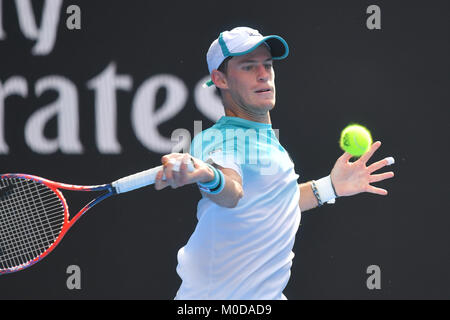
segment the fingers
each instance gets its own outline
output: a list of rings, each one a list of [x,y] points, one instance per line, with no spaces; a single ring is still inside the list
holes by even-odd
[[[175,189],[182,185],[180,181],[180,168],[181,162],[177,159],[171,158],[168,162],[164,167],[164,171],[166,180],[169,185],[174,189]]]
[[[190,172],[189,167],[192,163],[191,157],[189,154],[171,153],[173,154],[166,155],[161,158],[161,162],[163,163],[163,169],[157,176],[155,182],[155,189],[160,190],[170,185],[174,189],[175,189],[186,184],[190,183]]]
[[[156,190],[161,190],[168,186],[168,183],[164,180],[162,180],[164,172],[164,170],[162,170],[158,172],[155,178],[155,181],[154,186]]]
[[[381,142],[379,141],[375,141],[377,142],[373,143],[369,150],[364,154],[363,154],[359,160],[360,161],[365,164],[367,163],[367,162],[372,156],[377,149],[381,146]]]
[[[180,172],[181,174],[185,174],[185,173],[189,172],[188,169],[188,165],[189,163],[193,163],[192,159],[191,161],[191,156],[188,154],[184,154],[181,160],[180,168]]]
[[[386,166],[390,165],[394,163],[394,161],[392,157],[389,157],[382,160],[376,162],[367,167],[369,173],[371,173],[376,171]]]
[[[377,182],[382,181],[386,179],[392,178],[394,177],[394,173],[392,172],[386,172],[386,173],[370,175],[369,179],[369,183]]]
[[[170,155],[165,155],[161,158],[161,162],[163,165],[163,170],[159,171],[156,176],[154,186],[156,190],[161,190],[165,188],[170,185],[170,186],[174,187],[174,183],[173,178],[174,180],[173,168],[174,164],[173,157],[177,155],[175,154],[168,154]]]
[[[382,195],[386,196],[388,193],[388,191],[384,189],[376,187],[369,185],[366,190],[366,192],[367,192],[375,194]]]
[[[337,160],[340,161],[344,163],[348,163],[349,161],[353,156],[347,152],[346,152]]]
[[[163,165],[167,163],[169,160],[169,155],[164,155],[163,157],[162,155],[161,162]]]

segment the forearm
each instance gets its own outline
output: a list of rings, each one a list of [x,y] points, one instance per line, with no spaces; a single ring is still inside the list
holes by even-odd
[[[222,172],[224,179],[224,187],[220,193],[214,194],[208,193],[201,190],[202,195],[208,198],[217,204],[224,207],[230,208],[234,208],[242,197],[243,195],[242,181],[241,178],[234,170],[221,167],[215,164],[214,167]]]
[[[211,194],[201,191],[202,195],[208,198],[220,206],[230,208],[234,208],[242,197],[243,195],[243,190],[241,185],[229,176],[224,175],[225,179],[225,185],[223,189],[220,193],[216,194]]]
[[[311,183],[311,181],[308,182],[299,184],[298,186],[300,191],[300,198],[299,202],[300,210],[303,212],[314,208],[318,206],[318,202],[312,190]]]

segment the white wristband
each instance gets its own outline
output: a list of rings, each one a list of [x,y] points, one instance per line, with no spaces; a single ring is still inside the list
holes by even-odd
[[[315,182],[316,188],[322,202],[323,203],[327,202],[331,204],[335,202],[336,195],[333,188],[330,175],[327,176],[322,178],[316,181]]]

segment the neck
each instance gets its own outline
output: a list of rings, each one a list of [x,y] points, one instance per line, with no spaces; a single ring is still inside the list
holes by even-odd
[[[269,111],[268,111],[264,114],[258,115],[260,114],[252,114],[248,112],[245,111],[247,110],[234,110],[227,108],[225,108],[225,115],[231,117],[236,117],[251,121],[269,124],[271,124],[271,120]]]
[[[271,124],[270,114],[269,110],[258,112],[254,112],[248,108],[242,107],[232,104],[227,103],[226,99],[222,100],[224,107],[225,115],[231,117],[236,117],[251,121],[269,124]]]

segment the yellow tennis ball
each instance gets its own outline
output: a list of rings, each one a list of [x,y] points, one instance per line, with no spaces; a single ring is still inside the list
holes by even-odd
[[[372,139],[370,131],[366,128],[358,124],[353,124],[348,126],[341,132],[340,143],[340,147],[345,151],[356,157],[359,157],[369,150],[369,149],[372,144]]]

